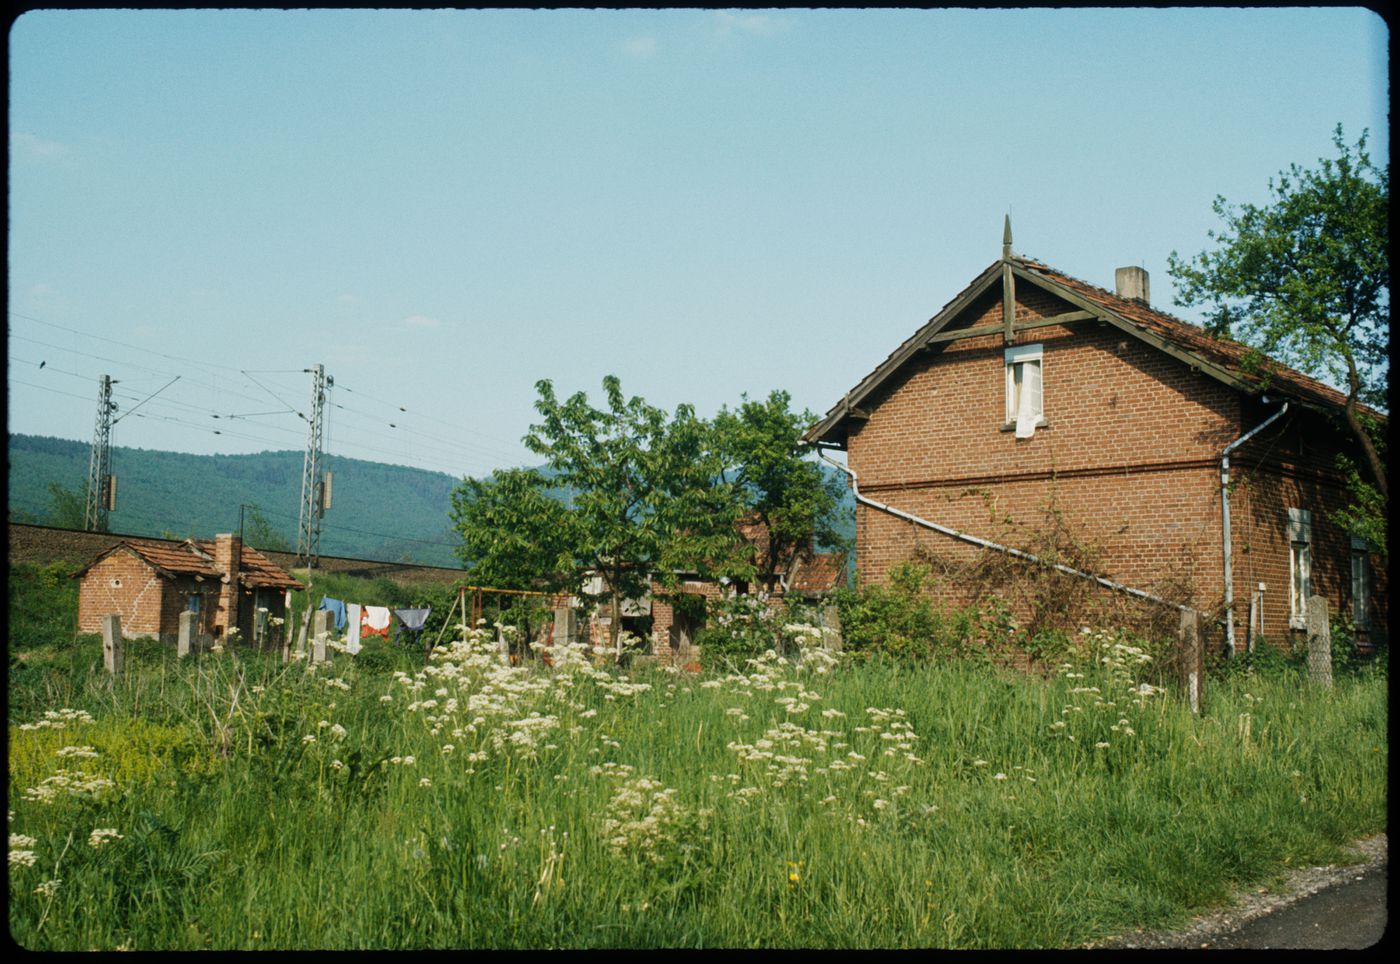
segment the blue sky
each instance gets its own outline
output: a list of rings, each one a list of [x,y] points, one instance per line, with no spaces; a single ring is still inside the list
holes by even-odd
[[[1369,128],[1372,160],[1388,164],[1388,29],[1375,13],[1347,8],[1154,10],[32,11],[10,28],[9,431],[90,440],[100,375],[118,379],[116,445],[205,453],[304,448],[312,366],[323,363],[335,381],[326,439],[329,453],[471,475],[537,461],[518,443],[533,420],[537,379],[599,399],[604,374],[660,407],[692,402],[703,416],[779,387],[819,415],[1000,254],[1003,215],[1011,213],[1016,250],[1104,288],[1122,264],[1150,271],[1153,304],[1176,312],[1166,258],[1207,248],[1213,198],[1262,203],[1278,170],[1333,155],[1332,130],[1342,122],[1349,142]]]

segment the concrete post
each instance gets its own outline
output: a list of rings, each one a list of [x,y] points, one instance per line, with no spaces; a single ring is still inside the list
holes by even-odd
[[[1332,687],[1332,674],[1330,628],[1327,603],[1324,597],[1313,595],[1307,599],[1306,617],[1309,677],[1313,682],[1325,687]]]
[[[199,614],[187,610],[179,615],[179,623],[177,647],[177,656],[183,658],[189,655],[196,631],[196,622]]]
[[[558,607],[554,611],[553,645],[559,646],[576,644],[578,638],[577,615],[571,607]]]
[[[329,633],[329,620],[332,614],[326,610],[319,610],[314,613],[313,620],[313,649],[312,658],[315,663],[328,662],[328,653],[326,643]]]
[[[821,609],[821,625],[824,630],[823,637],[826,648],[835,652],[841,652],[843,648],[843,640],[839,612],[838,608],[834,605],[827,605]]]
[[[1178,655],[1182,685],[1192,712],[1199,715],[1203,709],[1204,667],[1204,648],[1201,641],[1199,612],[1185,608],[1180,614]]]
[[[120,616],[116,614],[109,614],[102,618],[102,628],[104,663],[105,669],[109,674],[116,675],[122,673],[123,667],[122,640],[120,624]]]

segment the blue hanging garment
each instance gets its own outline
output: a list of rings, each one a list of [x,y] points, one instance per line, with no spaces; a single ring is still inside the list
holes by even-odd
[[[337,632],[345,630],[347,624],[346,605],[344,601],[324,596],[318,609],[328,611],[333,615],[334,628]]]

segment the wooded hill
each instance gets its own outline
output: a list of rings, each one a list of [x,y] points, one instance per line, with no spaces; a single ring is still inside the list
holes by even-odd
[[[138,535],[205,538],[239,530],[240,504],[252,507],[243,509],[243,536],[254,547],[276,550],[295,550],[304,452],[280,451],[241,455],[201,455],[113,446],[111,467],[118,478],[116,509],[110,514],[109,531]],[[451,548],[460,542],[449,518],[450,494],[461,480],[446,473],[334,456],[327,463],[333,473],[332,504],[322,522],[320,551],[325,555],[453,567],[462,565]],[[8,518],[13,521],[81,528],[90,450],[88,443],[42,436],[9,435]],[[854,542],[854,503],[847,491],[842,515],[844,534]],[[54,499],[50,486],[58,485],[66,498]]]
[[[137,535],[208,538],[219,532],[238,532],[241,504],[257,508],[243,510],[243,533],[251,545],[269,549],[295,548],[304,452],[280,451],[241,455],[199,455],[113,446],[112,469],[118,478],[117,504],[109,519],[110,530]],[[444,566],[461,566],[451,547],[459,543],[448,516],[451,490],[461,481],[449,474],[335,456],[327,461],[333,475],[332,504],[322,522],[320,550],[323,554]],[[88,443],[48,437],[9,435],[8,517],[13,521],[80,527],[89,461]],[[71,499],[53,499],[49,485],[56,484],[76,499],[76,520]]]

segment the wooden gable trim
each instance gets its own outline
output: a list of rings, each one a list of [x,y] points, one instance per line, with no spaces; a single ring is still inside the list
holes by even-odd
[[[1042,318],[1030,319],[1014,323],[1011,330],[1014,333],[1087,320],[1093,320],[1099,316],[1093,312],[1082,310],[1077,310]],[[968,338],[997,334],[1004,332],[1004,323],[940,332],[930,337],[925,347],[929,349],[947,342]]]

